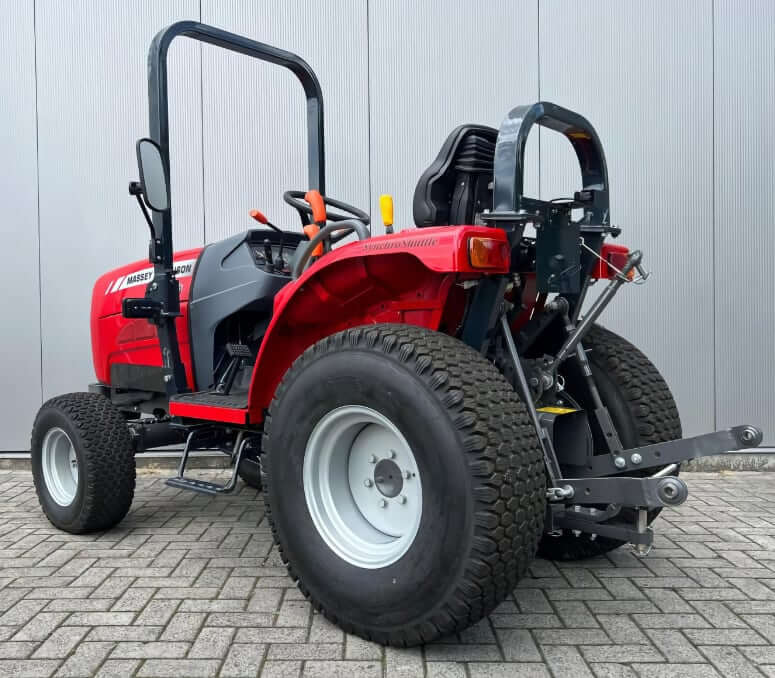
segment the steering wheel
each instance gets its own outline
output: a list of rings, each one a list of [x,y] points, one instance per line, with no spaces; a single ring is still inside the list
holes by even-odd
[[[366,225],[370,225],[370,219],[369,215],[355,207],[344,202],[327,197],[322,196],[324,204],[347,213],[343,214],[326,210],[328,221],[338,222],[354,218],[362,222]],[[284,201],[296,209],[299,213],[304,224],[312,223],[312,218],[313,212],[312,208],[304,198],[307,193],[304,191],[286,191],[283,195]]]

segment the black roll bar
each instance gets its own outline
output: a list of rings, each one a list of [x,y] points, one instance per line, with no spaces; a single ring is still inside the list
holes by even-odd
[[[170,44],[179,36],[184,36],[287,68],[295,74],[304,88],[307,104],[309,188],[325,193],[324,125],[322,92],[316,76],[308,64],[297,55],[211,26],[191,21],[181,21],[168,26],[157,33],[150,46],[148,58],[149,128],[150,136],[159,146],[163,163],[170,173],[167,68],[167,57]],[[152,322],[156,324],[165,371],[165,386],[168,396],[188,391],[185,370],[181,360],[175,320],[180,314],[179,288],[173,267],[172,219],[171,208],[160,212],[153,211],[153,237],[150,250],[150,259],[154,265],[154,279],[146,289],[145,299],[154,303],[159,312]]]
[[[192,21],[179,21],[157,32],[150,46],[148,57],[148,80],[150,137],[158,143],[167,167],[169,168],[169,134],[167,68],[167,55],[170,44],[177,36],[184,36],[287,68],[296,75],[304,88],[307,104],[309,187],[325,195],[324,122],[322,90],[313,70],[302,58],[290,52],[207,25]],[[154,213],[154,225],[157,234],[161,234],[161,264],[172,266],[172,244],[171,209],[161,213]]]
[[[609,206],[607,167],[602,145],[594,128],[583,116],[549,102],[538,102],[531,105],[517,107],[511,110],[500,126],[495,149],[494,169],[493,214],[494,220],[511,221],[510,216],[519,221],[521,211],[542,201],[524,198],[523,187],[525,168],[524,155],[527,138],[534,124],[548,128],[563,134],[574,148],[581,170],[583,189],[593,191],[594,201],[590,207],[589,217],[597,224],[607,223]]]

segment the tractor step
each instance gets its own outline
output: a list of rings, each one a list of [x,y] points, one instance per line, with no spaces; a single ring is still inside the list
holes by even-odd
[[[172,416],[235,424],[248,424],[248,396],[247,392],[235,394],[222,394],[212,391],[201,391],[199,392],[180,394],[170,398],[169,411]]]
[[[256,433],[241,430],[237,435],[233,450],[232,461],[232,474],[228,482],[223,485],[197,479],[185,477],[185,470],[190,451],[194,448],[197,436],[202,437],[207,435],[207,428],[195,428],[189,434],[179,464],[177,476],[166,479],[165,484],[171,487],[197,492],[209,495],[226,494],[232,492],[236,486],[238,475],[238,470],[246,444]]]
[[[225,492],[224,487],[220,485],[206,481],[191,478],[179,477],[167,478],[165,482],[166,485],[180,489],[188,490],[209,495],[217,495]]]

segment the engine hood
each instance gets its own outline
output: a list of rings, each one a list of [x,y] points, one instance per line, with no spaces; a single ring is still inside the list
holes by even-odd
[[[146,287],[154,278],[154,267],[146,259],[122,266],[106,273],[99,278],[94,285],[92,299],[92,318],[98,318],[121,314],[122,302],[125,297],[139,297],[144,295]],[[180,295],[181,303],[188,300],[194,268],[203,248],[196,248],[179,252],[174,255],[174,263],[180,285]]]

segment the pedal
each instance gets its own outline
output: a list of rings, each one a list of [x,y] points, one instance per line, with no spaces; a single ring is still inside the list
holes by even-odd
[[[252,359],[253,357],[252,351],[250,349],[247,345],[235,343],[227,343],[225,346],[226,351],[231,357],[235,357],[247,359]]]
[[[215,392],[221,395],[225,395],[229,394],[233,385],[235,378],[240,367],[240,363],[244,360],[253,360],[253,355],[249,347],[243,344],[231,343],[226,343],[225,348],[226,352],[231,358],[227,367],[215,388]]]
[[[190,451],[198,433],[201,437],[202,429],[195,429],[189,434],[182,454],[177,476],[167,479],[164,483],[168,486],[209,495],[227,494],[233,491],[237,485],[238,470],[246,444],[252,436],[257,434],[242,430],[238,433],[234,448],[232,475],[228,482],[223,485],[202,480],[184,477],[185,469]]]

